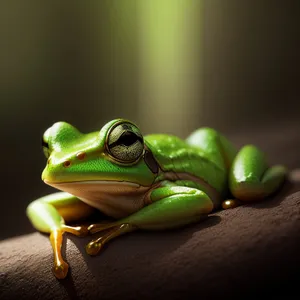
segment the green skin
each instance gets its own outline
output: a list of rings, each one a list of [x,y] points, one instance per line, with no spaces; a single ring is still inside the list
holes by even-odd
[[[80,236],[105,230],[105,235],[87,244],[86,251],[95,256],[107,241],[119,235],[138,229],[155,230],[175,228],[199,221],[216,209],[234,207],[242,202],[256,201],[265,198],[277,190],[283,182],[287,171],[284,166],[278,165],[269,167],[262,152],[253,145],[247,145],[238,151],[224,136],[210,128],[201,128],[195,131],[185,140],[169,135],[157,134],[142,136],[137,126],[128,120],[118,119],[108,123],[99,131],[87,134],[82,133],[68,123],[62,122],[56,123],[46,131],[43,137],[44,152],[49,161],[41,176],[44,182],[62,191],[33,201],[27,208],[27,214],[34,227],[39,231],[49,233],[54,253],[54,273],[57,278],[65,278],[68,271],[68,265],[62,258],[60,252],[63,232],[67,231]],[[71,221],[77,221],[90,215],[93,209],[97,209],[114,218],[116,222],[108,223],[92,224],[87,228],[83,226],[72,227],[65,224]],[[226,200],[228,196],[238,200]]]

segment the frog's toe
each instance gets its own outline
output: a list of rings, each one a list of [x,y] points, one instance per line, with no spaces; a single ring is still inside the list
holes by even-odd
[[[111,228],[115,227],[118,224],[111,222],[109,223],[103,223],[95,224],[91,224],[88,228],[89,233],[93,234],[101,231],[104,231]]]
[[[69,266],[66,262],[62,262],[58,264],[55,264],[53,268],[53,272],[56,278],[60,279],[64,279],[67,276],[68,272]]]
[[[83,226],[78,226],[74,227],[66,225],[62,225],[62,230],[66,232],[70,233],[79,237],[83,237],[88,235],[89,234],[89,230],[87,226],[81,225]]]
[[[225,209],[230,209],[235,208],[243,204],[238,200],[236,199],[228,199],[222,202],[222,208]]]
[[[102,243],[98,241],[92,241],[86,245],[86,250],[87,254],[88,254],[92,256],[94,256],[98,254],[102,247]]]

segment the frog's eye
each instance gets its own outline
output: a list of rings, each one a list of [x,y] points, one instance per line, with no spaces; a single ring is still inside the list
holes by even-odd
[[[112,128],[108,134],[107,143],[107,149],[110,155],[120,162],[127,163],[132,163],[136,161],[140,158],[143,153],[144,149],[144,145],[143,138],[138,128],[134,125],[128,122],[124,123],[119,123]]]
[[[49,158],[50,154],[50,151],[49,146],[47,142],[46,143],[43,137],[42,140],[42,147],[44,154],[46,158]]]

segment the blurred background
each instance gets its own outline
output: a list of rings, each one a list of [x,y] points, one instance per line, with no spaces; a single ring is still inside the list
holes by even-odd
[[[20,1],[13,0],[0,2],[0,90],[1,178],[2,202],[0,223],[1,239],[34,231],[26,217],[25,210],[29,202],[55,190],[42,183],[40,176],[46,162],[41,149],[41,138],[44,131],[55,122],[62,120],[71,123],[83,132],[99,130],[107,121],[117,117],[124,117],[137,123],[144,134],[156,132],[172,133],[184,138],[194,129],[201,126],[212,126],[231,137],[244,134],[246,141],[248,133],[254,130],[262,135],[265,127],[274,128],[272,135],[276,136],[278,129],[291,122],[296,135],[300,127],[299,116],[300,100],[300,5],[300,1],[247,0],[139,0],[63,1]],[[284,136],[280,135],[276,139],[288,157]],[[261,147],[272,152],[265,142],[261,142]],[[263,136],[262,140],[268,141],[268,136]]]

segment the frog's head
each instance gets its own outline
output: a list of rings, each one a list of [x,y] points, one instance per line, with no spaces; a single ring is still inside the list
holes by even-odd
[[[61,190],[66,191],[78,196],[78,190],[84,190],[88,186],[91,188],[96,186],[107,185],[113,186],[117,189],[123,186],[137,188],[141,186],[149,187],[153,182],[159,170],[158,166],[150,150],[145,146],[142,134],[136,125],[129,121],[121,119],[116,119],[108,123],[99,131],[86,134],[79,132],[76,128],[69,124],[64,122],[57,122],[44,133],[42,142],[45,155],[48,159],[47,164],[42,174],[42,179],[48,184]]]

